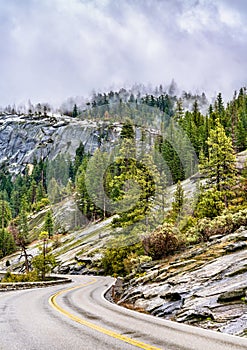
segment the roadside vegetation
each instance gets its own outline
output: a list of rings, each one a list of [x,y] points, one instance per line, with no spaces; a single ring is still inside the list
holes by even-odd
[[[81,212],[90,223],[115,215],[112,224],[112,231],[116,233],[109,245],[104,247],[101,266],[105,274],[118,275],[137,273],[139,266],[154,260],[160,260],[191,245],[207,241],[212,235],[222,235],[233,232],[241,226],[247,226],[247,172],[246,163],[241,172],[237,166],[236,154],[247,149],[247,91],[243,87],[225,107],[221,94],[216,97],[214,105],[210,105],[206,114],[200,113],[203,97],[189,96],[193,102],[190,110],[184,110],[182,98],[171,97],[167,94],[149,95],[138,99],[131,95],[128,101],[121,102],[118,110],[111,104],[109,95],[104,95],[104,103],[96,95],[87,111],[81,112],[76,105],[71,112],[74,118],[89,118],[104,121],[108,124],[125,116],[125,121],[122,125],[119,146],[108,155],[101,147],[102,141],[107,142],[108,131],[100,128],[98,134],[99,146],[93,155],[88,154],[81,143],[76,152],[74,160],[59,155],[55,160],[42,159],[33,161],[22,173],[15,176],[9,173],[7,166],[3,164],[0,170],[0,259],[19,249],[24,261],[22,270],[25,274],[18,276],[7,274],[4,281],[16,280],[44,280],[56,265],[55,256],[51,253],[58,243],[59,231],[53,217],[52,207],[68,196],[73,196]],[[40,243],[40,253],[34,257],[28,254],[27,248],[31,241],[30,217],[45,209],[43,224],[32,239],[38,239]],[[200,183],[194,198],[187,198],[183,188],[183,180],[199,171],[200,175]],[[155,108],[161,112],[159,129],[152,145],[148,140],[148,124],[154,122],[154,115],[143,106]],[[166,202],[167,188],[176,183],[176,188],[171,205]],[[144,122],[139,142],[136,137],[136,123],[140,122],[141,115]]]

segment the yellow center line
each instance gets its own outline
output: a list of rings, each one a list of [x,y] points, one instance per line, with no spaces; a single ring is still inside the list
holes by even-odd
[[[57,297],[69,291],[70,291],[84,287],[92,284],[96,282],[98,280],[94,279],[92,281],[82,284],[78,286],[63,290],[56,293],[49,298],[49,304],[55,309],[62,314],[66,316],[76,322],[94,330],[112,337],[130,344],[142,349],[149,350],[161,350],[161,349],[139,341],[133,339],[102,327],[88,321],[84,319],[82,319],[72,314],[58,305],[57,300],[56,302]]]

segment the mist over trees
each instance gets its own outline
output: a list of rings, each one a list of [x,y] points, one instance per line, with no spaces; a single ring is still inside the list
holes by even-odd
[[[48,232],[49,239],[55,234],[51,208],[69,196],[73,197],[83,215],[91,222],[104,219],[116,213],[112,227],[128,233],[128,247],[119,248],[114,242],[110,248],[105,251],[104,265],[109,273],[114,273],[114,264],[118,258],[124,260],[127,267],[117,265],[122,274],[130,270],[130,255],[141,256],[146,254],[155,259],[159,259],[190,242],[195,242],[209,238],[203,220],[212,220],[226,213],[235,213],[237,209],[242,210],[247,209],[246,186],[246,171],[239,174],[236,165],[236,154],[247,149],[247,97],[246,88],[241,88],[229,102],[224,102],[223,96],[219,93],[213,103],[209,103],[204,93],[197,95],[184,92],[178,96],[177,84],[173,83],[165,89],[161,85],[151,91],[141,85],[104,93],[93,93],[90,99],[70,99],[57,110],[46,104],[39,103],[34,105],[29,101],[28,106],[7,106],[0,111],[0,119],[13,114],[25,115],[29,118],[52,118],[55,112],[63,113],[77,121],[88,120],[93,121],[97,127],[98,146],[93,155],[86,152],[82,141],[76,151],[74,158],[61,154],[54,158],[33,159],[32,170],[27,166],[20,174],[12,174],[4,162],[0,168],[0,257],[6,256],[19,247],[24,254],[26,271],[31,269],[26,249],[30,241],[28,221],[30,216],[49,206],[50,210],[46,214],[44,230]],[[198,191],[198,197],[193,209],[187,209],[187,202],[181,182],[200,170],[203,181]],[[110,140],[109,134],[115,124],[120,128],[118,146],[107,153],[103,146]],[[173,184],[177,185],[171,207],[167,210],[166,195],[167,187]],[[117,233],[116,240],[124,242],[127,238]],[[135,228],[135,223],[140,223],[140,229]],[[240,221],[236,217],[235,228]]]

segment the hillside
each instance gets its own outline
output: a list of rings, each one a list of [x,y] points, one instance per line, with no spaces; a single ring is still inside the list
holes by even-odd
[[[239,94],[225,106],[220,93],[204,115],[200,108],[200,99],[196,97],[191,101],[190,108],[184,109],[187,97],[163,95],[129,96],[124,100],[117,94],[117,102],[113,104],[114,94],[99,95],[82,110],[75,105],[67,116],[53,113],[40,105],[26,114],[4,111],[0,119],[0,269],[9,271],[6,277],[8,282],[16,279],[45,280],[48,273],[110,275],[123,278],[118,280],[122,287],[114,292],[115,300],[126,306],[167,318],[244,336],[246,332],[245,314],[246,310],[246,266],[244,258],[246,252],[247,196],[246,148],[247,144],[247,98],[246,89],[240,89]],[[11,276],[11,271],[23,273]]]
[[[247,245],[247,228],[243,226],[231,234],[211,236],[209,242],[196,244],[170,256],[161,261],[152,261],[140,264],[137,270],[123,279],[119,278],[117,286],[114,291],[115,301],[122,305],[142,312],[146,312],[156,316],[205,328],[212,329],[236,335],[246,336],[247,328],[246,314],[247,310],[246,302],[247,292],[247,267],[246,263]],[[65,274],[104,274],[101,262],[105,249],[109,244],[116,234],[111,225],[113,217],[97,223],[89,224],[85,227],[78,230],[72,225],[66,227],[69,232],[59,236],[51,242],[58,264],[54,272]],[[73,199],[69,198],[53,208],[54,217],[58,218],[60,225],[73,221]],[[0,260],[0,270],[6,270],[6,263],[8,260],[8,271],[19,271],[24,262],[19,260],[20,253],[19,252]],[[34,227],[33,235],[38,228],[37,224],[43,226],[46,209],[30,219],[30,227]],[[193,178],[182,182],[187,196],[193,193],[197,187]],[[34,241],[28,248],[28,254],[35,256],[38,252],[38,242]],[[176,186],[172,186],[168,190],[173,193]],[[68,208],[72,208],[72,215],[68,213]]]

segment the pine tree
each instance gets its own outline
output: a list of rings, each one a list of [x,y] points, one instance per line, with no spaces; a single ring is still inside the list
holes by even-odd
[[[184,117],[184,113],[183,104],[182,98],[179,98],[177,101],[176,108],[175,112],[174,119],[178,122],[182,121]]]
[[[174,200],[172,204],[172,210],[176,218],[180,216],[182,212],[184,201],[184,191],[180,181],[178,181],[176,188],[176,190],[174,194]]]
[[[124,139],[121,146],[120,150],[115,162],[117,171],[111,182],[111,198],[114,199],[116,204],[115,209],[119,216],[118,218],[113,221],[114,225],[126,227],[134,223],[143,221],[144,219],[146,224],[148,224],[148,216],[155,204],[156,194],[158,197],[158,173],[157,168],[153,161],[151,156],[147,154],[140,159],[138,157],[134,140],[128,139]]]
[[[82,163],[79,167],[76,176],[75,182],[76,196],[76,200],[78,207],[83,214],[89,219],[90,219],[94,218],[95,214],[95,206],[93,202],[91,200],[88,193],[85,181],[86,181],[86,171],[88,163],[88,159],[89,158],[85,157]]]
[[[2,229],[6,228],[8,225],[8,224],[12,217],[11,212],[11,210],[8,202],[2,199],[1,201],[0,199],[0,224]]]
[[[76,150],[74,165],[74,176],[75,176],[77,171],[79,167],[82,163],[83,160],[86,155],[85,153],[85,149],[83,144],[81,141],[77,149]]]
[[[73,108],[72,115],[73,118],[77,118],[78,116],[78,108],[76,104],[75,104]]]
[[[224,195],[225,205],[228,206],[228,199],[231,195],[230,191],[232,186],[236,183],[236,159],[233,148],[231,139],[226,136],[223,126],[220,123],[218,119],[216,122],[216,127],[210,131],[208,141],[207,140],[208,148],[208,160],[202,156],[199,168],[201,173],[207,178],[207,183],[206,187],[209,188],[215,186],[216,190]]]
[[[100,149],[97,149],[94,154],[89,161],[87,166],[85,179],[85,183],[90,200],[94,204],[95,214],[95,219],[98,215],[101,217],[106,218],[106,196],[105,192],[104,179],[107,161],[108,157],[106,153],[101,151]]]
[[[49,181],[48,186],[48,190],[47,188],[49,200],[52,202],[50,203],[58,203],[61,199],[61,192],[60,187],[57,182],[55,178],[54,177]]]
[[[47,196],[45,192],[45,190],[41,181],[38,184],[36,194],[36,200],[37,202],[40,201]]]
[[[44,227],[45,231],[49,232],[48,233],[48,238],[50,239],[53,234],[53,230],[54,226],[53,223],[52,212],[49,210],[46,215],[45,218],[45,222]]]
[[[0,258],[1,258],[10,254],[15,251],[15,243],[13,237],[8,231],[7,229],[0,229]]]
[[[132,120],[127,120],[123,125],[120,135],[120,138],[123,139],[134,139],[135,135],[133,125],[131,121]]]
[[[228,125],[228,122],[226,117],[224,105],[222,95],[223,94],[219,93],[215,102],[215,111],[218,118],[221,124],[225,129]]]
[[[24,256],[24,261],[25,271],[29,273],[30,267],[29,256],[27,252],[27,246],[29,242],[29,230],[28,226],[27,209],[28,205],[27,202],[25,195],[21,200],[21,204],[19,216],[16,220],[13,220],[10,224],[9,230],[13,237],[16,245],[21,248],[22,252],[21,257]]]

